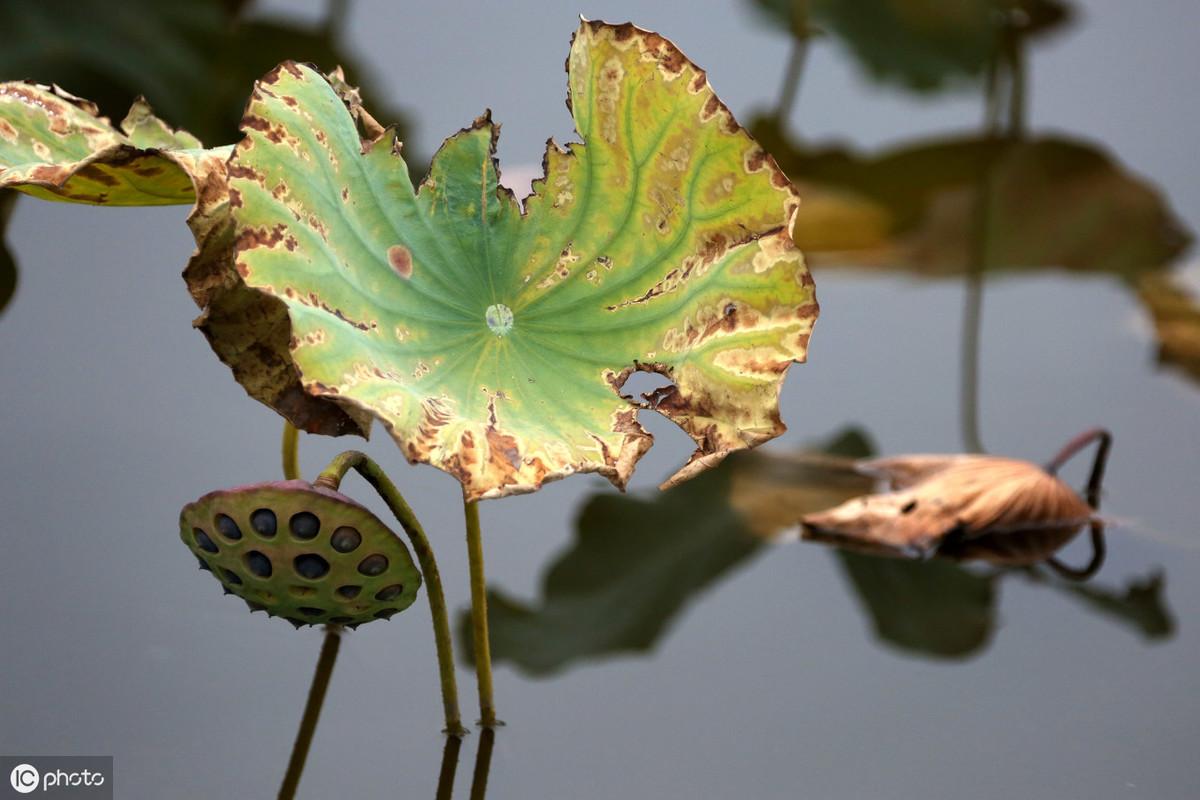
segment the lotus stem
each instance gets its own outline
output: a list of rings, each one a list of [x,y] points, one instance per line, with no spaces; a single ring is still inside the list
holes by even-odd
[[[1111,434],[1103,428],[1092,428],[1078,435],[1064,445],[1057,455],[1046,465],[1045,470],[1053,476],[1071,458],[1094,441],[1099,443],[1086,490],[1088,503],[1094,510],[1098,511],[1104,474],[1112,440]]]
[[[1084,581],[1095,575],[1102,567],[1106,557],[1106,545],[1103,533],[1103,522],[1097,519],[1090,522],[1090,536],[1093,550],[1092,557],[1088,564],[1081,568],[1075,568],[1067,565],[1054,556],[1047,559],[1049,566],[1063,578],[1076,581]]]
[[[411,508],[395,485],[372,459],[359,451],[347,451],[335,457],[316,480],[314,484],[337,490],[348,469],[355,469],[376,491],[385,502],[407,535],[417,557],[426,586],[434,632],[446,726],[444,732],[453,737],[461,737],[467,732],[461,722],[450,628],[442,583],[432,548],[424,531]]]
[[[289,763],[278,796],[282,800],[289,800],[294,797],[304,768],[336,660],[341,640],[341,626],[328,626],[326,632],[299,729],[293,747]]]
[[[1086,490],[1086,500],[1093,510],[1099,510],[1104,473],[1112,441],[1112,433],[1102,428],[1092,428],[1072,438],[1044,468],[1052,476],[1072,457],[1093,442],[1098,444]],[[1093,551],[1092,559],[1085,567],[1078,569],[1070,567],[1053,557],[1046,561],[1060,576],[1073,580],[1086,580],[1098,572],[1104,563],[1106,552],[1103,523],[1098,519],[1093,519],[1090,524],[1090,535]]]
[[[498,724],[494,706],[484,563],[478,507],[477,502],[468,501],[464,499],[464,506],[469,563],[472,609],[471,613],[474,655],[478,688],[480,712],[480,724],[486,728],[492,728]]]
[[[281,452],[283,473],[286,480],[294,480],[299,479],[300,473],[298,459],[298,429],[290,422],[285,420],[283,430]]]

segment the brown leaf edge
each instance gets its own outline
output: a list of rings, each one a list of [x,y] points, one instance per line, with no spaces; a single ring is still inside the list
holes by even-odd
[[[192,325],[203,333],[217,357],[232,370],[235,378],[250,396],[276,411],[295,427],[306,432],[335,436],[353,434],[368,437],[372,417],[354,407],[344,407],[336,399],[318,396],[306,391],[290,355],[292,328],[284,302],[270,295],[246,286],[234,266],[237,242],[234,222],[230,213],[227,158],[218,168],[195,176],[196,204],[187,220],[197,246],[182,275],[201,312]],[[329,78],[353,114],[358,105],[357,90],[346,85],[338,69]],[[286,66],[280,64],[268,77]]]
[[[271,407],[303,431],[333,435],[352,433],[367,436],[370,417],[340,408],[334,401],[306,394],[289,355],[290,325],[283,303],[244,286],[232,265],[233,230],[229,210],[227,162],[233,148],[205,149],[192,135],[173,129],[155,116],[145,98],[137,97],[118,130],[95,105],[58,87],[17,81],[0,84],[4,90],[44,109],[49,116],[63,120],[67,111],[81,111],[95,122],[87,130],[96,148],[80,161],[42,164],[18,178],[0,171],[0,188],[31,187],[39,197],[94,204],[112,204],[102,189],[120,180],[124,172],[154,169],[161,175],[162,159],[178,167],[190,182],[193,192],[167,196],[145,194],[130,205],[194,204],[187,221],[197,245],[183,273],[191,296],[203,312],[192,324],[204,333],[215,353],[252,397]],[[357,92],[342,82],[348,102],[357,102]],[[83,190],[68,186],[75,179],[83,180]]]
[[[265,374],[287,372],[286,393],[264,401],[293,421],[298,407],[282,408],[281,403],[325,399],[365,429],[374,415],[354,400],[325,392],[319,384],[305,388],[295,377],[297,370],[284,343],[290,340],[290,325],[283,304],[263,293],[263,299],[237,299],[249,305],[245,311],[237,310],[228,324],[202,316],[197,322],[219,355],[224,351],[261,351],[252,358],[254,369],[238,374],[238,379],[258,400],[283,383],[277,379],[254,385],[247,384]],[[713,422],[715,398],[682,395],[677,384],[659,391],[637,407],[655,410],[680,426],[698,445],[690,460],[660,487],[664,489],[678,484],[721,462],[730,453],[757,446],[787,431],[779,413],[778,400],[787,366],[805,360],[804,353],[779,368],[767,430],[724,430]],[[483,492],[463,481],[463,475],[447,470],[463,483],[468,499],[490,499],[537,491],[544,483],[583,472],[598,472],[623,491],[636,463],[649,447],[651,437],[634,422],[627,436],[628,444],[613,464],[600,468],[576,469],[542,476],[531,485],[506,484]],[[617,24],[581,19],[581,30],[608,30],[618,41],[640,36],[648,50],[675,73],[689,65],[700,77],[708,74],[688,59],[673,43],[660,35],[629,23]],[[358,124],[361,148],[365,152],[391,135],[393,151],[400,147],[392,129],[383,127],[363,109],[358,94],[337,71],[324,76]],[[237,274],[230,275],[225,267],[237,254],[236,231],[225,231],[222,239],[211,248],[219,253],[216,281],[230,280],[246,290]],[[778,235],[781,246],[791,247],[789,228],[799,200],[793,189],[791,205],[786,207],[780,227],[768,235]],[[763,165],[778,187],[792,184],[770,155],[759,148]],[[189,284],[212,285],[214,276],[202,259],[191,272]],[[289,61],[277,66],[257,82],[255,87],[277,83],[281,70],[296,71],[297,63]],[[633,371],[658,371],[657,365],[639,364],[613,376],[612,383],[619,387]],[[718,113],[753,141],[749,132],[737,124],[728,108],[717,99]],[[820,309],[815,299],[801,309],[814,322]],[[246,342],[256,324],[263,327],[258,339],[238,347],[238,340]],[[465,131],[491,124],[486,114]],[[406,451],[409,463],[425,463],[425,459]],[[813,278],[806,269],[801,279],[810,286]],[[533,181],[535,193],[546,175]],[[223,354],[221,360],[238,370]],[[245,119],[243,125],[252,125],[258,121]],[[803,333],[805,350],[809,333]]]

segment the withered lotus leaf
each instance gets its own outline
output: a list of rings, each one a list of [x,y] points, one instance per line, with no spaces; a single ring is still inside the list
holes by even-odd
[[[546,481],[579,472],[597,472],[622,487],[652,440],[636,419],[639,408],[654,408],[682,427],[696,441],[692,472],[712,463],[707,457],[757,445],[782,433],[778,396],[788,365],[804,359],[817,308],[811,278],[788,230],[799,200],[783,173],[715,96],[704,73],[662,36],[634,27],[583,21],[567,59],[570,106],[582,143],[547,147],[544,176],[521,205],[500,183],[494,153],[499,129],[486,114],[443,144],[424,183],[413,187],[393,133],[380,127],[339,85],[305,66],[286,63],[257,83],[243,121],[244,138],[228,164],[235,265],[243,284],[283,304],[290,327],[286,359],[297,371],[305,394],[335,402],[357,419],[367,414],[380,419],[411,462],[427,462],[458,477],[469,500],[533,491]],[[624,383],[634,371],[658,372],[672,383],[638,400],[621,395]],[[216,348],[250,350],[258,331],[246,325],[239,330],[207,331]],[[278,408],[276,381],[238,376],[252,393]]]
[[[195,185],[215,170],[222,173],[231,147],[206,149],[188,132],[174,130],[155,116],[146,101],[137,99],[118,129],[92,104],[61,89],[23,82],[0,83],[0,188],[12,188],[43,199],[103,205],[130,206],[187,204],[196,200]]]
[[[860,462],[860,470],[886,480],[891,490],[854,498],[834,508],[802,517],[805,538],[865,551],[915,558],[933,554],[1013,565],[1041,562],[1067,543],[1093,518],[1093,509],[1065,483],[1036,464],[1009,458],[969,455],[915,455]]]

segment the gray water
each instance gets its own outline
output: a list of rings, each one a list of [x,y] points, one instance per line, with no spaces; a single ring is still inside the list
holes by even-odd
[[[1134,291],[1111,276],[1046,269],[986,277],[980,338],[979,432],[989,451],[1042,461],[1077,431],[1100,423],[1115,433],[1103,508],[1110,520],[1108,560],[1085,595],[1044,574],[996,577],[980,641],[953,657],[882,636],[843,556],[813,543],[785,542],[757,547],[688,595],[647,651],[578,659],[547,675],[530,675],[498,656],[495,693],[501,718],[488,781],[488,798],[781,798],[786,797],[1193,798],[1200,783],[1194,758],[1200,739],[1200,651],[1194,623],[1200,602],[1197,478],[1200,470],[1200,383],[1157,362],[1153,324]],[[21,200],[8,232],[21,283],[0,320],[0,543],[0,753],[115,755],[118,798],[269,798],[283,775],[322,636],[268,619],[222,593],[178,542],[178,509],[211,489],[279,477],[279,417],[248,398],[188,323],[197,313],[178,275],[192,246],[182,209],[99,209]],[[696,3],[472,4],[449,2],[402,14],[383,2],[351,5],[343,34],[393,106],[405,110],[422,153],[489,106],[502,125],[500,164],[515,174],[539,162],[545,137],[571,140],[561,66],[578,13],[660,30],[707,70],[716,89],[742,121],[774,104],[789,44],[744,3]],[[783,453],[856,425],[882,453],[962,451],[960,373],[965,280],[814,266],[821,311],[807,363],[791,369],[782,401],[789,432],[769,447]],[[1091,142],[1164,196],[1185,229],[1200,230],[1200,168],[1195,156],[1198,5],[1079,2],[1074,24],[1029,49],[1028,129]],[[301,797],[433,797],[441,763],[440,705],[427,606],[421,600],[407,613],[346,635],[300,789]],[[978,87],[926,98],[872,84],[835,41],[818,41],[809,56],[790,127],[810,142],[843,141],[868,149],[979,129],[983,105]],[[582,476],[482,506],[489,585],[537,608],[543,572],[573,546],[582,508],[615,491],[603,480]],[[307,477],[343,448],[363,446],[400,484],[433,539],[453,612],[469,606],[459,489],[452,478],[427,467],[410,467],[381,431],[369,442],[303,437],[300,458]],[[659,418],[642,420],[657,438],[629,490],[646,500],[691,450],[687,436]],[[1120,616],[1124,591],[1162,576],[1149,621]],[[464,742],[457,789],[465,797],[479,735]],[[1200,263],[1185,253],[1170,274],[1200,289]],[[274,2],[257,9],[322,16],[325,5]],[[351,476],[344,490],[388,518],[364,484]],[[474,706],[472,674],[464,663],[458,674],[465,710]],[[1076,564],[1089,556],[1082,538],[1061,555]],[[902,617],[910,602],[901,590],[886,604]],[[1065,476],[1077,485],[1087,473],[1082,459]]]

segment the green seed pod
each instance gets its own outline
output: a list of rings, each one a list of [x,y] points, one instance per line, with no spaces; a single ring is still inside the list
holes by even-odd
[[[181,509],[180,537],[207,570],[220,581],[226,592],[242,598],[252,611],[261,610],[299,625],[337,624],[354,626],[377,619],[386,619],[410,606],[415,600],[422,578],[404,542],[370,511],[339,492],[298,480],[260,483],[211,492]]]

